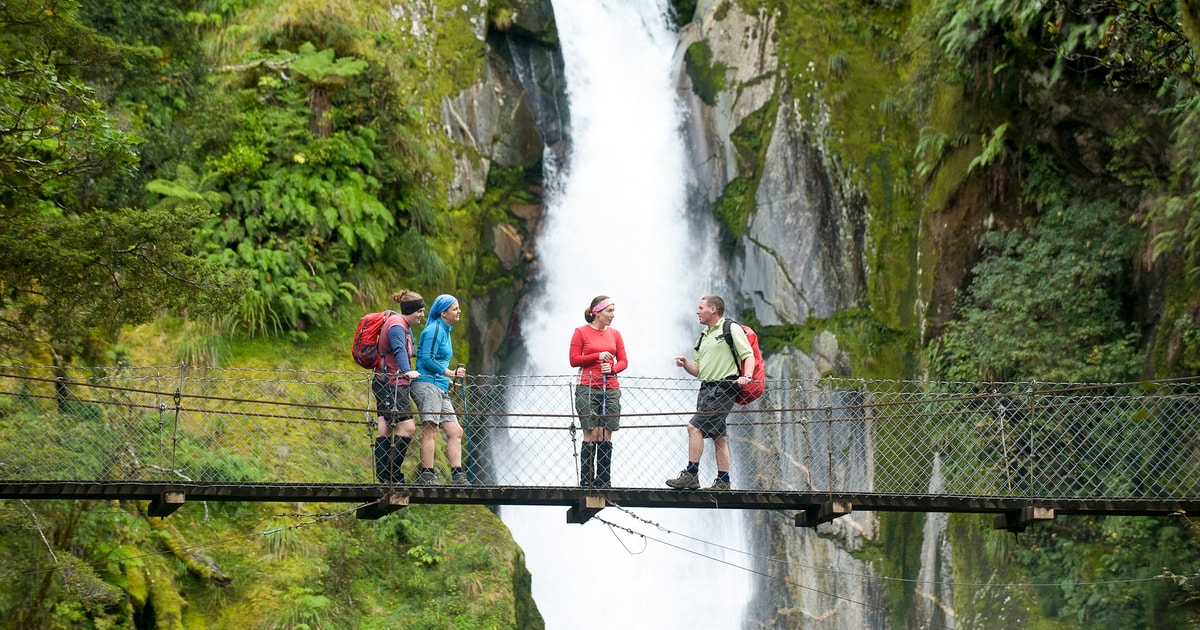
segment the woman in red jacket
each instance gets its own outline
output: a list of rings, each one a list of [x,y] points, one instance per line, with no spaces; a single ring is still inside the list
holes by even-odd
[[[570,365],[580,369],[580,379],[575,389],[575,404],[584,432],[584,439],[581,450],[580,482],[582,486],[607,487],[611,486],[612,456],[613,450],[612,433],[619,429],[620,409],[620,392],[617,374],[627,368],[627,362],[623,340],[619,332],[611,326],[616,307],[610,297],[601,295],[594,298],[583,314],[587,324],[574,330],[570,347]]]

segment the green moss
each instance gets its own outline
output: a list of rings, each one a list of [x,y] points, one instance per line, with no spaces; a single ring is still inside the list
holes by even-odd
[[[132,560],[124,564],[125,577],[126,579],[126,592],[133,603],[134,607],[140,610],[145,606],[149,596],[149,591],[144,564],[138,560]]]
[[[739,173],[756,180],[761,176],[766,154],[773,132],[778,110],[778,99],[772,99],[768,104],[747,116],[732,133],[730,138],[734,148]]]
[[[742,237],[747,230],[749,217],[755,206],[756,182],[743,177],[738,177],[731,181],[725,188],[716,203],[713,210],[714,214],[729,235],[725,242],[726,247]]]
[[[714,214],[724,228],[722,245],[726,248],[732,247],[746,232],[750,217],[756,206],[756,196],[768,145],[773,131],[778,105],[773,99],[769,104],[747,116],[730,136],[740,176],[734,178],[725,188],[714,206]]]
[[[868,219],[865,258],[871,272],[868,277],[868,300],[871,310],[889,327],[914,327],[919,323],[917,256],[921,190],[910,174],[916,166],[911,150],[916,143],[918,125],[905,106],[911,98],[904,93],[911,71],[900,52],[904,46],[903,37],[914,10],[908,3],[825,3],[813,1],[742,0],[749,12],[761,7],[778,15],[780,80],[791,84],[801,110],[798,117],[811,123],[815,141],[822,143],[831,158],[830,166],[862,193]]]
[[[1200,297],[1200,278],[1189,278],[1187,273],[1178,272],[1169,275],[1173,279],[1167,287],[1165,302],[1148,361],[1147,371],[1152,375],[1160,377],[1188,376],[1200,374]],[[1160,264],[1179,265],[1178,261],[1165,257]]]
[[[149,592],[148,605],[152,607],[154,612],[154,624],[156,628],[171,630],[183,630],[183,608],[187,605],[176,584],[173,573],[166,565],[162,558],[151,558],[146,564],[149,577]]]
[[[526,566],[523,551],[514,555],[512,571],[513,579],[513,592],[515,596],[515,607],[516,627],[525,630],[543,630],[545,626],[543,618],[532,597],[532,577]]]
[[[449,254],[459,266],[464,294],[473,296],[511,292],[515,282],[524,275],[524,260],[510,269],[505,269],[494,252],[492,240],[494,228],[501,223],[507,224],[528,240],[536,236],[527,230],[522,220],[511,212],[514,206],[535,204],[541,201],[534,192],[540,185],[540,164],[534,168],[494,167],[490,170],[484,194],[478,199],[469,201],[450,212],[448,225],[456,249]]]
[[[841,313],[827,319],[809,318],[804,324],[755,328],[760,336],[760,344],[764,353],[769,354],[784,346],[792,346],[811,354],[814,340],[821,331],[829,331],[837,337],[839,348],[849,356],[852,376],[856,378],[876,378],[891,379],[915,376],[915,333],[886,325],[870,311],[855,310]]]
[[[1025,585],[1005,589],[1004,597],[997,597],[995,593],[973,586],[979,584],[1023,584],[1029,581],[1017,567],[1011,554],[1018,538],[1009,532],[994,529],[991,517],[986,515],[954,514],[949,517],[947,524],[947,535],[953,542],[951,548],[951,561],[954,580],[963,584],[952,589],[953,606],[959,618],[976,618],[986,625],[989,620],[993,624],[1003,621],[1007,626],[1031,628],[1062,628],[1065,619],[1049,623],[1043,617],[1032,589]]]
[[[718,94],[724,90],[726,85],[725,74],[729,68],[724,64],[714,60],[712,51],[707,42],[702,40],[689,46],[685,54],[686,72],[691,80],[694,91],[704,103],[710,106],[715,105]]]
[[[886,513],[879,516],[879,537],[875,542],[865,547],[859,555],[870,559],[880,574],[898,578],[886,581],[884,587],[892,616],[891,625],[898,628],[910,626],[908,616],[913,607],[913,601],[916,595],[916,584],[921,566],[921,550],[925,513]]]
[[[714,12],[714,19],[717,21],[722,21],[727,14],[735,0],[723,0]]]

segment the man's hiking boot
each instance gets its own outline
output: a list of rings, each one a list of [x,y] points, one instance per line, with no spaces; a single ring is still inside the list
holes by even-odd
[[[667,486],[674,489],[699,489],[700,486],[697,474],[690,472],[684,469],[677,478],[665,481]]]
[[[727,491],[731,490],[731,485],[730,481],[718,478],[714,480],[713,485],[708,488],[708,490],[717,491]]]
[[[431,470],[421,470],[418,474],[416,480],[416,484],[421,485],[434,485],[437,481],[437,476],[435,471]]]
[[[451,485],[471,485],[467,475],[465,471],[460,470],[451,472]]]

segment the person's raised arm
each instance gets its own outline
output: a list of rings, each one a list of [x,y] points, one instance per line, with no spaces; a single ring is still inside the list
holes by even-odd
[[[693,376],[698,376],[698,365],[693,361],[681,355],[675,357],[675,363],[678,367],[682,367],[686,371]]]

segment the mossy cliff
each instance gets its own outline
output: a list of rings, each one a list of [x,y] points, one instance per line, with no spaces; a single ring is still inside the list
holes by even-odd
[[[1038,378],[1047,363],[1002,358],[1006,336],[974,348],[976,359],[963,364],[969,344],[942,349],[944,333],[960,345],[964,327],[993,320],[983,293],[994,285],[972,290],[978,264],[999,253],[984,246],[984,234],[1030,235],[1043,241],[1091,238],[1043,219],[1112,208],[1111,243],[1140,242],[1133,248],[1093,246],[1097,259],[1118,269],[1102,288],[1119,307],[1103,314],[1114,337],[1059,342],[1083,347],[1079,363],[1091,370],[1060,378],[1123,378],[1196,375],[1200,315],[1194,259],[1162,247],[1153,218],[1170,165],[1161,148],[1171,144],[1173,93],[1145,88],[1164,68],[1090,68],[1066,35],[1073,19],[1064,2],[1006,10],[985,1],[965,12],[955,3],[898,0],[833,3],[762,0],[677,1],[686,69],[679,80],[696,121],[692,141],[715,216],[722,222],[736,314],[758,324],[771,376],[815,379],[828,374],[900,380],[965,375],[969,378]],[[755,541],[769,555],[827,559],[866,575],[965,582],[1028,581],[1029,552],[1045,542],[989,531],[984,516],[854,515],[809,532],[767,515],[752,516]],[[1011,600],[957,588],[944,592],[891,580],[881,591],[820,572],[795,571],[788,587],[765,579],[750,616],[771,627],[825,627],[811,621],[836,607],[845,624],[902,627],[933,623],[1038,627],[1063,622],[1067,609],[1090,619],[1118,619],[1117,609],[1149,610],[1156,596],[1132,590],[1126,603],[1049,604],[1061,595],[1027,588]],[[1033,291],[1038,273],[990,281],[1015,291]],[[1135,12],[1105,26],[1133,40],[1140,17]],[[812,592],[834,593],[877,612],[847,611]],[[923,560],[945,556],[948,573],[921,573]],[[999,332],[1019,338],[1026,322],[1010,321]],[[1161,619],[1183,619],[1187,612],[1155,610]],[[1099,315],[1085,322],[1063,323],[1065,329],[1090,327]],[[1150,226],[1130,238],[1124,225]],[[1048,525],[1046,535],[1077,526]],[[1049,337],[1045,355],[1058,353]]]
[[[555,59],[553,25],[544,2],[412,2],[259,2],[248,0],[156,9],[152,3],[85,3],[80,17],[118,40],[159,46],[164,66],[184,59],[198,78],[184,94],[176,84],[152,86],[153,98],[137,99],[131,78],[159,71],[133,67],[123,84],[112,80],[113,106],[149,138],[129,198],[198,199],[248,210],[245,220],[214,225],[244,239],[254,225],[268,225],[263,245],[230,248],[248,261],[276,246],[281,257],[299,249],[307,269],[331,274],[305,282],[265,259],[258,268],[264,281],[286,285],[283,293],[256,292],[259,301],[229,319],[199,324],[167,316],[125,333],[110,354],[118,361],[327,370],[351,369],[344,340],[363,310],[378,310],[401,287],[461,295],[471,327],[456,339],[456,355],[488,371],[503,354],[511,315],[533,258],[529,244],[538,229],[542,148],[561,127],[509,72],[515,54],[543,69]],[[412,506],[371,522],[336,504],[189,503],[166,519],[146,515],[145,503],[7,502],[0,514],[0,556],[10,569],[0,601],[0,616],[14,627],[181,628],[542,628],[523,555],[498,517],[484,506]],[[345,217],[324,207],[290,242],[280,211],[304,206],[303,190],[315,191],[329,206],[344,205]],[[214,465],[255,466],[255,462],[223,461],[215,455]],[[319,293],[328,278],[337,279],[332,291]],[[371,435],[361,430],[365,461]],[[139,189],[150,181],[158,195]]]
[[[1195,375],[1200,368],[1200,308],[1194,220],[1195,126],[1190,82],[1162,78],[1195,68],[1189,46],[1167,46],[1160,55],[1129,55],[1195,33],[1191,1],[1139,13],[1141,5],[1078,4],[1115,19],[1079,21],[1075,3],[759,0],[678,0],[683,89],[701,192],[720,221],[734,312],[760,329],[770,377],[1039,378],[1042,356],[1081,353],[1080,364],[1111,379]],[[454,352],[480,372],[493,373],[514,354],[543,216],[541,173],[566,159],[565,112],[552,8],[548,0],[345,2],[229,0],[170,3],[80,1],[86,24],[153,55],[92,79],[119,120],[145,137],[136,174],[96,185],[97,199],[169,209],[191,202],[218,210],[200,229],[195,248],[247,272],[256,281],[232,316],[204,324],[168,317],[124,334],[106,353],[115,362],[351,370],[343,331],[401,287],[460,296],[468,319]],[[140,504],[9,503],[0,515],[6,566],[29,566],[0,597],[0,613],[16,627],[541,627],[521,554],[495,516],[483,508],[413,507],[375,522],[358,521],[327,506],[189,505],[165,521],[146,516]],[[1017,539],[990,530],[982,518],[856,513],[814,531],[797,529],[781,514],[755,514],[751,527],[758,550],[803,565],[853,567],[762,580],[750,616],[773,627],[811,627],[815,618],[849,626],[1178,625],[1189,622],[1185,590],[1170,583],[1086,591],[1070,585],[1135,575],[1137,554],[1169,562],[1192,557],[1186,531],[1176,523],[1131,519],[1048,523]],[[1027,329],[989,306],[996,291],[1067,301],[1075,285],[1037,291],[1041,277],[1084,279],[1112,308],[1064,325],[1024,364],[1000,355]],[[927,589],[912,583],[1037,583],[1006,600],[967,588]],[[1070,277],[1036,265],[1043,250],[1089,259]],[[1067,247],[1093,235],[1069,217],[1101,217],[1114,246]],[[1021,272],[997,279],[979,262],[1011,260]],[[999,236],[1053,247],[1025,250],[995,244]],[[1117,332],[1078,342],[1066,335],[1093,329]]]

